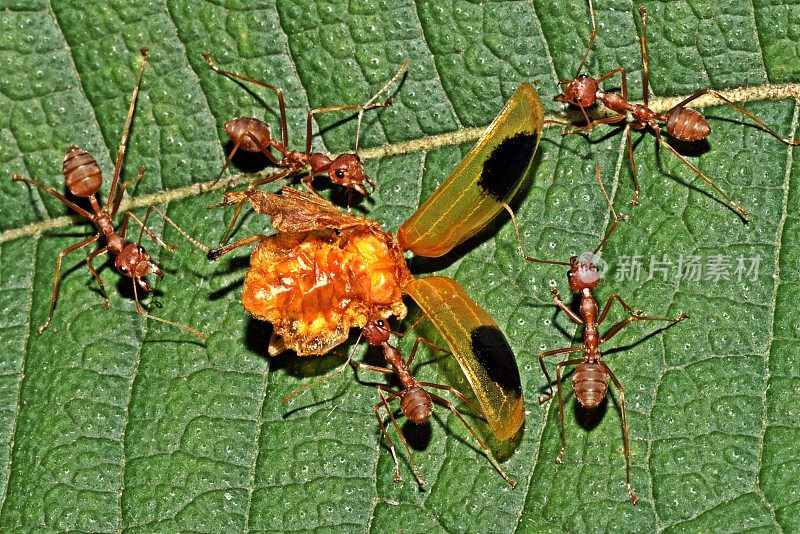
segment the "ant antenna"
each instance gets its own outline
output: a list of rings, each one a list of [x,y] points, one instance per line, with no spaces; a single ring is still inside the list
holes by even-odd
[[[588,57],[588,55],[595,41],[596,35],[596,26],[595,17],[592,0],[589,0],[588,4],[589,6],[589,11],[592,29],[590,36],[589,42],[583,57],[577,69],[575,77],[576,79],[580,75],[583,68]]]
[[[523,242],[519,228],[513,211],[507,203],[503,203],[503,207],[509,214],[513,223],[518,243],[523,259],[532,263],[540,263],[558,265],[563,265],[570,266],[569,262],[554,260],[547,260],[528,256],[525,251]]]
[[[392,76],[378,92],[374,95],[359,109],[356,134],[354,155],[358,155],[362,119],[365,111],[373,107],[381,107],[388,106],[392,101],[392,97],[390,96],[383,102],[379,104],[375,104],[375,102],[381,94],[385,93],[392,86],[402,77],[407,70],[409,65],[409,59],[405,59],[403,63],[396,73]]]
[[[599,163],[596,166],[596,179],[608,203],[610,213],[612,214],[613,220],[611,226],[598,245],[594,252],[595,255],[599,255],[603,245],[616,229],[620,218],[625,218],[624,214],[623,216],[619,217],[614,209],[612,202],[605,188],[601,178],[601,169]]]
[[[116,190],[122,167],[122,161],[125,155],[127,140],[132,122],[134,112],[138,98],[140,87],[148,58],[146,46],[140,49],[142,58],[141,67],[137,81],[133,91],[128,113],[121,137],[115,165],[113,178],[110,187],[105,208],[107,209],[111,206],[116,195]]]

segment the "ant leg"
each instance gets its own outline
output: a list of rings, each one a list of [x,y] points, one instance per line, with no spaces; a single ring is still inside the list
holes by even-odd
[[[205,253],[209,253],[209,248],[193,238],[184,230],[171,218],[164,212],[154,205],[150,205],[147,211],[143,221],[141,221],[130,211],[125,211],[124,222],[125,234],[127,231],[127,217],[129,216],[135,220],[142,228],[137,243],[141,241],[142,233],[146,232],[151,239],[170,252],[174,252],[176,247],[167,245],[146,226],[147,219],[149,218],[151,212],[155,211],[168,223],[186,239],[197,248]]]
[[[556,376],[557,390],[559,402],[559,409],[560,429],[562,445],[559,453],[556,459],[556,464],[562,464],[565,451],[566,443],[564,424],[564,413],[562,392],[561,381],[562,383],[561,369],[566,366],[579,364],[583,362],[583,357],[560,362],[555,366]]]
[[[460,391],[453,386],[427,382],[419,382],[419,385],[425,388],[428,387],[447,391],[456,396],[459,400],[465,404],[479,416],[485,420],[486,418],[482,410],[474,404]]]
[[[391,413],[390,407],[380,391],[378,390],[381,400],[373,406],[374,414],[381,430],[382,435],[386,440],[395,465],[395,474],[394,479],[396,483],[401,481],[399,470],[399,462],[394,445],[383,422],[383,418],[380,413],[380,409],[383,408],[386,410],[387,414]],[[392,416],[392,421],[394,424],[394,420]]]
[[[514,213],[509,204],[503,203],[503,207],[509,214],[513,223],[522,258],[531,263],[541,263],[557,265],[569,265],[568,262],[541,259],[530,256],[525,252],[524,245],[516,218]]]
[[[109,190],[108,196],[105,207],[107,211],[116,211],[108,209],[116,198],[116,190],[120,175],[130,129],[135,108],[138,98],[141,83],[147,62],[147,48],[142,47],[140,50],[142,57],[141,69],[135,86],[132,95],[128,113],[122,134],[115,164],[113,178]]]
[[[244,201],[237,203],[235,212],[226,230],[220,241],[220,245],[225,245],[229,239],[234,230],[236,222],[244,206]]]
[[[594,126],[602,124],[613,124],[624,121],[626,119],[626,115],[622,114],[615,115],[610,117],[606,117],[598,119],[590,119],[583,108],[580,108],[582,111],[587,122],[584,126],[573,126],[562,131],[562,136],[570,135],[585,132],[591,132]]]
[[[113,219],[117,213],[125,192],[128,187],[132,184],[134,189],[137,188],[145,173],[145,169],[144,165],[139,165],[136,178],[131,182],[125,181],[120,187],[117,197],[114,201],[111,210],[111,218]]]
[[[423,314],[418,317],[409,327],[402,331],[393,332],[391,333],[397,337],[403,337],[407,334],[412,330],[416,329],[417,326],[425,320],[429,318],[423,313]],[[431,348],[439,348],[432,345],[431,345]]]
[[[282,171],[276,174],[265,177],[254,181],[248,187],[248,189],[253,189],[258,186],[274,182],[280,180],[289,176],[297,172],[298,168],[293,166]]]
[[[642,316],[642,310],[634,311],[631,306],[628,305],[620,295],[615,293],[608,298],[597,321],[598,326],[606,320],[606,318],[614,301],[618,301],[620,304],[631,317],[636,317],[632,320],[648,319],[646,320],[655,320],[674,321],[681,320],[689,316],[683,312],[679,317],[675,319],[663,317],[656,317]]]
[[[601,324],[605,321],[613,302],[618,301],[628,314],[632,316],[639,314],[641,314],[641,310],[634,312],[631,306],[628,305],[621,296],[615,293],[610,296],[607,300],[597,320],[597,325]]]
[[[225,233],[219,243],[223,245],[227,242],[234,230],[237,220],[241,213],[246,197],[243,197],[236,202],[236,210],[227,228]],[[253,182],[248,186],[248,190],[251,190],[257,186],[279,180],[297,171],[297,168],[289,168],[277,174]],[[232,204],[223,201],[223,203],[210,206],[208,207],[213,208]]]
[[[365,180],[367,184],[369,184],[372,188],[372,192],[370,193],[374,193],[377,187],[377,185],[375,181],[368,176],[365,176]],[[348,188],[349,192],[350,188]]]
[[[104,297],[104,302],[103,306],[105,310],[109,308],[109,297],[106,291],[102,280],[93,266],[92,260],[98,256],[107,252],[109,247],[105,246],[96,250],[87,255],[86,260],[88,268],[97,282]]]
[[[316,175],[308,174],[301,178],[301,184],[311,193],[321,198],[321,196],[317,190],[313,186],[313,180]]]
[[[634,505],[638,504],[639,500],[634,493],[631,486],[630,463],[630,454],[627,421],[624,394],[624,389],[609,367],[603,361],[597,362],[605,369],[618,391],[620,399],[620,407],[623,431],[623,436],[624,454],[626,465],[626,484],[630,499]]]
[[[418,348],[420,341],[426,345],[433,350],[438,352],[447,353],[451,352],[447,349],[442,348],[431,342],[424,337],[418,336],[415,342],[411,351],[408,359],[405,363],[407,367],[410,367],[413,361]]]
[[[380,373],[386,375],[393,375],[397,372],[390,368],[375,366],[359,362],[353,360],[349,362],[351,366],[357,369],[361,369],[374,372]]]
[[[791,146],[796,146],[800,145],[800,141],[782,136],[763,122],[750,112],[735,103],[717,91],[712,89],[704,89],[697,92],[676,105],[673,109],[684,106],[706,94],[709,94],[717,98],[740,113],[753,121],[768,133],[780,141]],[[668,111],[665,115],[669,115]]]
[[[358,110],[357,128],[354,154],[358,153],[360,130],[363,115],[365,111],[374,108],[390,106],[392,100],[391,96],[382,102],[375,102],[379,96],[387,91],[406,71],[410,62],[406,59],[398,71],[387,81],[385,85],[366,102],[362,104],[344,105],[327,107],[312,109],[307,116],[306,156],[311,154],[313,126],[313,116],[319,114],[339,111]]]
[[[99,233],[92,236],[70,246],[61,251],[58,256],[56,266],[54,277],[53,288],[48,316],[45,322],[38,327],[37,329],[40,334],[44,332],[48,327],[52,319],[58,291],[58,285],[62,261],[64,256],[69,253],[89,245],[95,242],[99,239],[101,234]]]
[[[139,237],[137,243],[141,242],[141,238],[144,232],[157,244],[170,252],[175,252],[176,247],[167,245],[154,233],[146,226],[146,222],[150,214],[153,210],[154,206],[150,205],[147,210],[143,221],[130,211],[129,210],[125,212],[125,218],[129,217],[139,224],[141,228]]]
[[[196,240],[191,236],[176,223],[164,212],[154,205],[151,205],[148,210],[152,209],[155,211],[168,223],[177,231],[188,241],[198,249],[206,253],[209,253],[209,248]]]
[[[282,139],[284,146],[288,146],[288,131],[285,106],[284,98],[282,90],[277,87],[249,77],[218,68],[213,62],[209,52],[204,52],[203,56],[210,68],[219,74],[251,83],[267,89],[275,93],[278,98],[280,114]]]
[[[605,73],[596,79],[596,82],[599,84],[607,79],[611,78],[613,75],[618,74],[620,75],[620,80],[621,84],[620,89],[620,95],[623,100],[628,100],[627,83],[627,79],[626,70],[620,66]]]
[[[142,307],[138,297],[137,285],[138,281],[138,277],[131,277],[132,282],[136,311],[146,319],[149,319],[164,323],[185,331],[194,335],[199,338],[203,342],[205,342],[207,338],[202,332],[188,325],[172,321],[150,314]]]
[[[552,380],[545,366],[544,358],[564,354],[568,354],[583,351],[585,346],[580,345],[579,346],[569,347],[542,352],[539,356],[540,365],[546,378],[549,390],[548,394],[539,396],[539,404],[542,404],[552,398]]]
[[[583,319],[567,306],[561,299],[558,292],[556,287],[551,288],[551,293],[554,304],[565,313],[566,313],[573,322],[578,325],[585,325]]]
[[[492,454],[488,447],[454,405],[449,401],[435,394],[429,393],[432,399],[448,409],[456,416],[472,435],[479,444],[485,454],[491,463],[503,478],[513,489],[518,484],[508,476],[502,469]],[[454,392],[455,388],[450,389],[446,386],[442,386],[449,391]]]
[[[391,103],[391,97],[385,101],[378,103],[345,105],[316,108],[308,112],[307,117],[307,126],[306,155],[310,155],[312,150],[313,130],[313,117],[320,114],[339,111],[359,111],[359,118],[364,110],[380,107],[388,107]],[[358,126],[360,128],[360,119]]]
[[[746,221],[748,216],[748,212],[731,199],[725,192],[674,148],[664,140],[660,133],[660,128],[657,127],[653,128],[657,143],[671,151],[675,156],[691,169],[705,182],[720,194],[726,201],[730,207],[734,210]]]
[[[688,317],[688,312],[683,312],[678,316],[674,318],[655,316],[644,316],[642,310],[634,311],[619,295],[615,293],[608,298],[597,321],[598,325],[602,324],[606,319],[612,305],[614,301],[618,301],[629,315],[627,318],[612,326],[600,340],[600,344],[604,343],[610,339],[620,331],[634,321],[641,321],[645,320],[652,321],[665,321],[673,324],[682,321]]]
[[[360,144],[360,133],[363,116],[365,111],[374,107],[385,107],[391,104],[392,98],[390,95],[382,104],[375,104],[375,100],[382,94],[386,92],[406,71],[409,65],[409,61],[407,58],[396,73],[385,83],[383,87],[364,104],[359,111],[357,121],[355,145],[354,152],[357,156]],[[367,176],[367,181],[373,185],[373,192],[375,187],[374,182]],[[350,194],[349,187],[347,192]]]
[[[408,454],[410,463],[419,487],[424,489],[426,482],[417,465],[410,447],[388,404],[391,401],[400,398],[400,394],[382,385],[377,385],[376,388],[381,399],[381,403],[384,407]],[[394,451],[394,447],[382,422],[380,422],[382,431],[390,446],[395,462],[396,471],[395,472],[395,480],[399,482],[399,466],[397,457]],[[388,401],[384,396],[384,391],[393,397]]]
[[[237,248],[248,245],[261,240],[265,237],[259,234],[254,234],[254,235],[247,237],[233,243],[209,250],[207,256],[209,260],[213,261]]]
[[[609,329],[599,342],[600,344],[604,343],[610,339],[620,331],[631,323],[637,321],[664,321],[670,323],[670,325],[682,321],[688,317],[688,312],[683,312],[677,317],[673,318],[654,316],[646,316],[639,314],[642,312],[638,312],[634,315],[631,315],[622,321],[616,324]]]
[[[235,141],[234,146],[227,158],[222,168],[211,185],[218,183],[226,169],[227,169],[236,153],[242,145],[242,141],[247,137],[257,146],[259,146],[259,140],[250,132],[245,132]],[[271,139],[265,146],[260,146],[258,152],[262,153],[273,165],[283,167],[282,160],[276,159],[269,148],[274,147],[282,153],[286,152],[278,146]],[[261,183],[267,183],[271,181],[279,179],[270,177],[266,181]],[[265,125],[268,131],[270,126]]]
[[[12,181],[21,181],[34,186],[39,187],[63,203],[71,209],[83,217],[91,220],[94,215],[68,199],[51,187],[41,182],[14,174],[12,177]]]
[[[141,228],[140,233],[137,239],[137,244],[140,244],[147,222],[152,211],[153,205],[149,205],[147,210],[145,214],[143,221],[137,221],[140,225]],[[156,235],[148,228],[148,234],[154,236]],[[166,250],[174,251],[177,247],[171,247],[171,250],[165,246]],[[132,216],[132,213],[129,213],[128,216]],[[137,218],[133,215],[134,219]]]

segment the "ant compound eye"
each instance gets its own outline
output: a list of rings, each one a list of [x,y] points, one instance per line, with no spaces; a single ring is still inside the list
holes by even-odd
[[[380,319],[376,322],[376,323],[379,328],[385,328],[385,324],[384,320]]]
[[[337,169],[334,174],[335,174],[336,178],[341,179],[345,178],[345,174],[344,170],[340,169]]]
[[[128,271],[127,267],[126,267],[123,265],[122,264],[119,268],[119,271],[124,274],[126,274]]]

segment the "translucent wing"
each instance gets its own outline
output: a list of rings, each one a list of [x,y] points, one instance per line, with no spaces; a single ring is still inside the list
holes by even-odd
[[[446,254],[454,247],[479,231],[503,209],[502,205],[511,199],[524,180],[533,160],[543,126],[543,109],[538,95],[530,85],[523,82],[477,143],[446,180],[433,194],[398,230],[398,240],[403,248],[421,256],[436,257]]]
[[[469,297],[455,280],[443,276],[412,279],[405,287],[406,292],[422,309],[444,339],[466,376],[483,410],[491,429],[498,439],[505,440],[514,436],[523,423],[524,411],[520,376],[513,353],[505,337],[491,317]]]

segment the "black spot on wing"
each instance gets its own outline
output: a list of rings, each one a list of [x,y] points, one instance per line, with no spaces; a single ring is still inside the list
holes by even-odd
[[[471,343],[472,349],[478,361],[486,372],[490,380],[496,383],[505,391],[521,395],[522,390],[519,372],[511,349],[506,339],[499,329],[493,326],[479,326],[471,331]]]
[[[478,184],[482,191],[500,202],[504,202],[524,177],[525,172],[534,154],[537,145],[538,137],[536,133],[521,133],[504,140],[493,151],[484,164]]]

